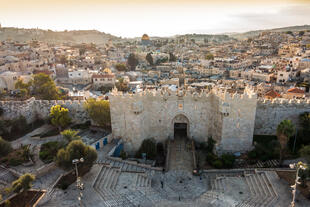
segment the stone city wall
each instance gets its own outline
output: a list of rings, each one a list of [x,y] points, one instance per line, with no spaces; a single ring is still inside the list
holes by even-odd
[[[237,94],[232,95],[224,91],[213,90],[209,92],[201,92],[201,93],[186,91],[173,92],[165,90],[157,90],[147,91],[136,94],[124,94],[117,91],[113,91],[110,97],[111,109],[111,116],[112,132],[114,137],[118,137],[124,140],[125,151],[136,151],[144,139],[149,138],[155,138],[157,141],[162,142],[169,138],[174,138],[174,123],[187,123],[187,136],[201,142],[206,142],[211,135],[217,142],[219,151],[244,151],[249,149],[252,144],[255,114],[257,98],[250,90],[241,95]]]
[[[295,125],[299,127],[299,115],[305,112],[310,112],[310,99],[306,100],[297,100],[279,99],[269,100],[259,99],[257,103],[255,122],[254,135],[276,135],[276,129],[278,125],[282,120],[287,119],[292,120]]]
[[[37,118],[45,119],[49,117],[50,108],[55,105],[60,105],[64,107],[69,109],[70,115],[74,123],[83,123],[90,119],[89,118],[87,113],[84,108],[85,101],[75,100],[74,101],[68,100],[37,100],[33,97],[29,99],[24,101],[1,101],[0,106],[4,112],[2,116],[5,119],[12,119],[17,118],[21,115],[25,117],[28,123],[32,122]]]

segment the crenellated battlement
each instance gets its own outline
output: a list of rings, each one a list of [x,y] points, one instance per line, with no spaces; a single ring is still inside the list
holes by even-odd
[[[224,101],[245,101],[243,100],[249,101],[250,99],[255,100],[257,99],[257,96],[253,89],[249,88],[245,89],[243,94],[234,93],[230,93],[224,88],[219,88],[215,87],[211,90],[202,90],[199,92],[191,90],[182,90],[172,91],[164,88],[162,89],[157,90],[153,89],[154,90],[148,90],[148,89],[135,94],[125,93],[118,91],[116,90],[118,89],[113,89],[111,95],[112,98],[119,98],[134,99],[142,97],[148,99],[146,98],[151,98],[158,97],[158,98],[167,100],[167,99],[175,97],[184,98],[195,99],[195,100],[207,98],[212,94],[218,97]]]
[[[73,100],[75,101],[67,100],[37,100],[33,97],[23,101],[1,101],[0,106],[4,112],[3,117],[6,119],[13,119],[18,117],[21,115],[25,117],[28,122],[32,122],[35,118],[39,117],[44,119],[49,116],[50,108],[55,105],[61,105],[69,109],[69,111],[73,111],[75,113],[71,113],[72,119],[78,122],[84,122],[89,118],[84,108],[85,100]]]
[[[259,98],[258,100],[258,104],[261,105],[270,106],[274,107],[275,106],[283,106],[281,107],[290,106],[310,106],[310,99],[292,99],[276,98],[271,100],[269,99]]]

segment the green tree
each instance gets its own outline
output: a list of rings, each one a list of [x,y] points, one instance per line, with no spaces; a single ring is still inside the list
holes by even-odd
[[[212,137],[209,137],[207,141],[207,144],[206,151],[210,153],[213,153],[216,142]]]
[[[310,160],[310,145],[306,145],[308,146],[303,146],[301,150],[300,149],[300,153],[301,157],[304,157],[307,161],[309,164]]]
[[[62,142],[55,141],[52,141],[42,144],[40,148],[39,157],[44,163],[48,163],[52,162],[55,158],[59,149],[63,148],[66,145],[65,142],[61,141]]]
[[[127,60],[127,64],[130,66],[130,70],[133,71],[134,71],[136,67],[139,63],[139,62],[134,53],[130,53]]]
[[[60,149],[57,154],[56,161],[56,162],[60,167],[64,169],[68,169],[71,168],[72,164],[72,160],[77,159],[84,158],[84,162],[80,164],[82,165],[90,167],[94,164],[93,163],[97,158],[97,153],[95,149],[93,147],[85,145],[81,140],[75,140],[70,142],[68,146],[64,149]]]
[[[291,120],[284,120],[278,125],[277,130],[277,138],[280,144],[280,165],[282,164],[283,158],[283,153],[285,148],[286,148],[288,140],[294,133],[295,132],[295,128]]]
[[[310,131],[310,113],[308,112],[306,112],[300,115],[300,121],[303,128],[303,130],[305,130]]]
[[[126,65],[121,63],[117,63],[115,66],[115,68],[119,71],[126,71],[127,69]]]
[[[32,84],[32,81],[27,82],[29,83],[24,83],[22,79],[18,79],[16,83],[15,84],[15,89],[19,89],[24,91],[21,93],[27,93],[24,95],[29,95],[30,93],[30,88]]]
[[[43,73],[40,73],[33,76],[33,91],[36,97],[40,98],[38,99],[49,100],[56,100],[60,99],[58,90],[53,80],[47,75]]]
[[[1,137],[0,138],[0,156],[3,157],[4,157],[9,154],[12,150],[12,148],[10,142],[9,142],[5,140]]]
[[[287,31],[286,34],[293,35],[293,32],[291,31]]]
[[[67,130],[65,130],[61,132],[61,134],[63,137],[68,143],[74,140],[78,140],[82,138],[76,134],[78,134],[78,131],[73,130],[69,129]]]
[[[206,59],[209,60],[214,60],[214,55],[212,53],[208,53],[206,56]]]
[[[299,36],[303,36],[305,32],[304,31],[300,31],[299,34]]]
[[[153,61],[152,53],[147,53],[146,58],[146,59],[150,65],[153,65],[154,64]]]
[[[61,129],[69,125],[71,121],[71,119],[69,115],[69,111],[68,109],[63,107],[59,105],[56,105],[51,107],[50,112],[51,123],[58,128],[58,129],[60,133]]]
[[[129,90],[128,84],[124,82],[124,78],[119,78],[115,85],[118,90],[119,91],[128,92]]]
[[[28,190],[32,187],[32,183],[35,179],[35,176],[29,173],[26,173],[18,178],[17,180],[13,181],[12,185],[11,190],[16,193],[23,192],[27,191]]]
[[[84,106],[90,117],[95,123],[102,127],[106,128],[110,128],[111,124],[110,109],[110,105],[109,101],[105,100],[98,100],[91,98],[86,101],[85,106]]]

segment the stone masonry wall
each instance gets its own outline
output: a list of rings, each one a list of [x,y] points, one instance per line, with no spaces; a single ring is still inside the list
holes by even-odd
[[[285,119],[291,119],[297,127],[299,124],[299,115],[305,112],[310,112],[310,100],[298,100],[276,99],[272,100],[274,101],[260,99],[257,104],[255,120],[255,124],[254,133],[256,135],[276,135],[276,129],[278,125],[281,121]]]
[[[187,136],[201,142],[206,142],[211,135],[217,142],[219,151],[244,151],[250,149],[252,144],[256,104],[257,98],[250,91],[241,96],[237,94],[231,97],[225,92],[220,92],[216,90],[209,92],[203,92],[199,94],[195,92],[185,91],[174,92],[164,90],[154,91],[146,91],[136,94],[123,94],[117,91],[113,91],[110,97],[112,130],[113,136],[118,137],[123,139],[126,151],[131,152],[137,150],[144,139],[153,138],[160,142],[167,140],[169,138],[174,138],[174,124],[178,116],[185,117],[188,122]]]
[[[4,110],[3,119],[12,119],[17,118],[21,115],[25,117],[28,123],[33,122],[36,118],[40,118],[44,119],[48,118],[51,107],[58,104],[63,106],[69,109],[70,115],[74,123],[83,123],[90,119],[89,118],[87,113],[84,108],[84,101],[56,100],[51,101],[45,100],[37,100],[33,97],[25,101],[0,101],[0,107]]]

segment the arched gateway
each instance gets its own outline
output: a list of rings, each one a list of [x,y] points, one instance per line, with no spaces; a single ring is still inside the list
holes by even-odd
[[[172,127],[174,131],[174,137],[190,137],[190,124],[189,120],[186,116],[182,114],[177,114],[172,121]]]

